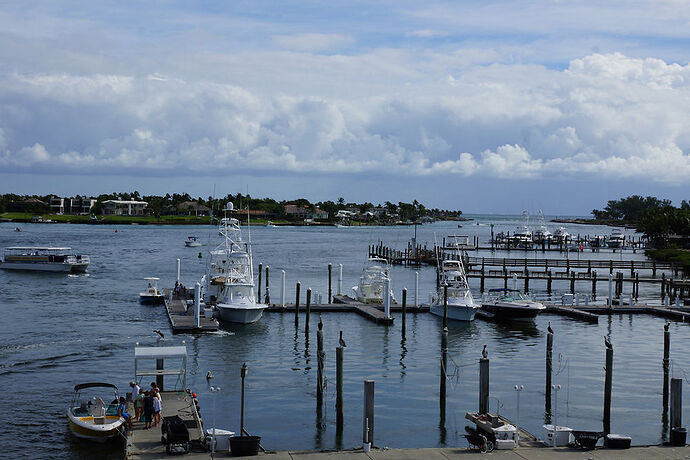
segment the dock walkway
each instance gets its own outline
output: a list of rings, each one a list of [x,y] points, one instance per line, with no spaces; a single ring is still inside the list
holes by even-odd
[[[189,311],[186,300],[178,298],[172,297],[170,289],[164,289],[164,301],[166,311],[173,333],[208,332],[217,331],[219,326],[217,319],[207,318],[202,314],[199,320],[199,327],[195,326],[194,321],[193,311]]]

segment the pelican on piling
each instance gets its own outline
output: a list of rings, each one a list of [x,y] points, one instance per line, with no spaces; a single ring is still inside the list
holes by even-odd
[[[347,346],[343,338],[343,332],[342,330],[340,331],[339,342],[340,346],[344,348],[345,347]]]

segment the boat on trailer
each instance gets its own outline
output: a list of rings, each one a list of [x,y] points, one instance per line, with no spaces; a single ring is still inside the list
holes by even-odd
[[[81,273],[85,272],[90,262],[89,255],[84,255],[74,254],[70,247],[7,247],[4,251],[4,255],[0,267],[7,270],[18,270],[43,271],[61,273]]]
[[[114,401],[118,401],[118,387],[109,383],[96,382],[75,385],[72,402],[67,412],[70,428],[74,435],[80,438],[94,441],[103,442],[120,435],[124,427],[125,420],[117,414],[117,402],[106,404],[100,395],[85,399],[81,396],[83,390],[95,388],[109,388],[114,390]]]

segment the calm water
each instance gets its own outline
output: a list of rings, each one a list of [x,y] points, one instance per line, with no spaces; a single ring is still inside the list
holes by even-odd
[[[486,323],[479,319],[471,324],[450,323],[449,341],[449,384],[445,427],[439,427],[438,391],[439,379],[440,320],[428,314],[409,315],[407,340],[401,343],[399,314],[393,326],[378,326],[354,314],[324,314],[327,388],[322,421],[316,418],[315,401],[317,316],[313,314],[310,338],[304,335],[304,315],[296,331],[292,314],[266,313],[260,322],[249,326],[227,326],[217,333],[199,336],[166,334],[168,346],[186,341],[188,349],[188,384],[198,394],[207,426],[211,426],[214,403],[205,379],[208,369],[215,375],[212,383],[223,388],[215,402],[217,427],[239,431],[240,367],[244,361],[248,366],[245,424],[248,431],[261,435],[267,449],[304,449],[335,448],[335,349],[340,329],[348,344],[345,355],[345,426],[341,447],[361,445],[362,383],[366,378],[376,380],[375,444],[382,446],[403,447],[464,446],[464,412],[478,408],[478,360],[483,343],[487,344],[491,360],[491,409],[516,418],[515,384],[525,385],[520,401],[520,424],[539,436],[544,419],[544,361],[547,320],[556,331],[554,351],[554,383],[563,385],[558,395],[558,422],[579,429],[601,429],[605,354],[602,336],[610,334],[615,349],[612,412],[612,431],[630,434],[635,444],[658,443],[662,437],[661,406],[663,319],[645,316],[616,315],[593,325],[548,314],[517,326]],[[184,248],[186,235],[216,239],[209,227],[98,226],[22,224],[23,232],[14,232],[14,224],[0,223],[0,245],[67,245],[92,257],[88,275],[70,276],[0,271],[0,304],[4,320],[0,325],[0,385],[6,395],[0,431],[4,452],[8,457],[47,457],[92,458],[98,450],[71,437],[64,413],[71,399],[73,385],[87,381],[110,381],[126,391],[133,374],[133,343],[156,345],[153,329],[170,330],[162,308],[138,305],[138,293],[144,286],[143,276],[159,276],[163,287],[174,284],[177,256],[182,259],[182,281],[189,286],[203,274],[205,261],[196,257],[203,248]],[[337,283],[337,265],[344,264],[344,291],[349,292],[361,273],[368,245],[383,240],[385,244],[402,249],[414,232],[413,227],[357,228],[252,228],[255,262],[271,266],[271,299],[279,300],[280,269],[286,271],[289,302],[293,302],[295,282],[327,294],[327,263],[334,263],[334,290]],[[432,244],[434,239],[458,232],[488,240],[489,226],[464,223],[460,230],[455,222],[418,226],[418,242]],[[685,378],[690,365],[681,345],[689,343],[688,325],[672,324],[672,375]],[[393,273],[396,296],[404,286],[413,297],[414,270],[394,266]],[[507,217],[479,217],[478,224],[496,223],[495,231],[513,231],[519,220]],[[433,268],[420,269],[420,301],[426,301],[435,281]],[[570,233],[609,234],[610,228],[568,225]],[[643,298],[654,298],[657,288],[640,286]],[[567,282],[554,283],[555,297],[569,288]],[[580,257],[611,258],[611,254],[583,253]],[[122,456],[117,445],[110,445],[112,459]],[[531,287],[538,294],[546,285],[533,280]],[[590,283],[583,283],[581,292],[589,292]],[[640,260],[642,255],[625,254]]]

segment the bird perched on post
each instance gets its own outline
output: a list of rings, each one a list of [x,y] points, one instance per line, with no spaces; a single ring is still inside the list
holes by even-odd
[[[323,326],[321,314],[319,314],[318,330],[322,330],[323,328]]]
[[[605,335],[604,337],[604,342],[606,346],[608,349],[612,349],[612,345],[611,343]]]
[[[343,338],[343,332],[342,330],[340,331],[339,342],[340,346],[344,348],[345,347],[347,346]]]
[[[484,344],[482,352],[482,357],[483,359],[487,359],[488,357],[487,345],[485,344]]]
[[[160,330],[157,329],[152,331],[157,334],[159,340],[165,340],[165,336],[164,335]]]
[[[213,376],[210,370],[207,372],[206,379],[209,380],[213,379]]]
[[[664,331],[668,332],[667,331],[669,330],[670,323],[668,322],[666,322],[664,326]]]
[[[547,331],[552,334],[554,333],[554,332],[551,326],[550,321],[548,322]]]

